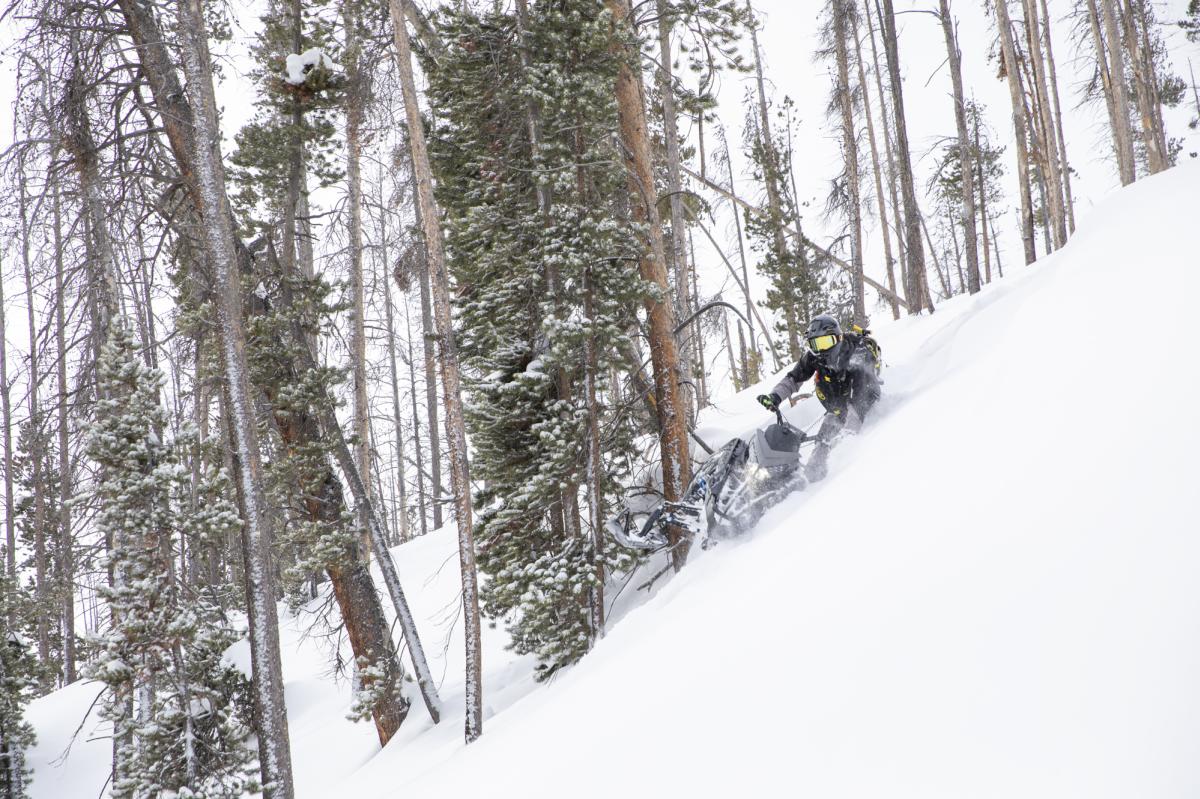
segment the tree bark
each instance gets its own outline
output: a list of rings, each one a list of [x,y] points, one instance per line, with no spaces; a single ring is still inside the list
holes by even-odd
[[[665,265],[665,247],[658,210],[640,70],[640,55],[633,44],[628,0],[605,0],[619,35],[631,39],[617,54],[621,60],[615,87],[622,149],[628,171],[633,221],[646,227],[649,240],[638,261],[642,278],[657,287],[664,297],[669,296]],[[681,499],[692,477],[686,428],[686,407],[680,395],[680,371],[674,336],[675,320],[671,304],[649,297],[645,302],[649,325],[649,335],[660,439],[660,451],[664,495],[669,502]],[[679,527],[671,526],[669,532],[674,568],[681,569],[686,560],[688,543]]]
[[[343,0],[342,7],[346,39],[344,58],[346,79],[346,163],[348,238],[351,303],[351,329],[350,333],[351,379],[353,390],[353,421],[358,467],[366,486],[370,486],[371,465],[370,458],[370,423],[367,386],[365,317],[365,294],[363,270],[361,135],[365,103],[356,0]],[[360,512],[361,542],[360,549],[365,560],[369,560],[370,547],[366,521]]]
[[[62,577],[62,636],[64,671],[64,684],[72,684],[76,679],[74,582],[75,569],[70,501],[73,495],[73,485],[69,441],[66,324],[66,305],[60,197],[56,183],[52,189],[52,210],[54,245],[55,283],[57,392],[59,468],[59,566]]]
[[[389,282],[385,277],[382,287],[384,298],[390,384],[392,396],[392,411],[394,430],[394,439],[395,479],[397,498],[397,533],[401,543],[411,538],[408,517],[404,435],[402,420],[396,346],[396,331],[394,306]],[[386,236],[386,225],[380,225],[383,232],[381,247],[384,254],[384,263],[386,268],[388,248]]]
[[[866,327],[867,321],[863,268],[861,204],[859,170],[859,160],[850,77],[848,40],[850,36],[850,28],[845,17],[853,15],[852,0],[832,0],[831,9],[834,31],[837,78],[836,92],[841,115],[844,163],[849,205],[847,210],[851,241],[852,286],[855,324]]]
[[[44,448],[42,444],[42,424],[39,399],[41,381],[36,318],[37,303],[33,290],[32,264],[30,255],[31,233],[27,202],[25,165],[23,156],[19,161],[18,198],[20,247],[26,296],[29,346],[28,401],[29,457],[32,471],[30,476],[33,505],[32,533],[34,550],[33,555],[35,573],[34,593],[38,608],[47,608],[47,556],[45,546],[46,524],[45,489],[43,481]],[[39,661],[49,663],[49,614],[40,612],[34,617]],[[43,678],[40,682],[46,687],[47,681]]]
[[[3,425],[2,432],[4,466],[5,552],[5,563],[6,575],[12,579],[16,579],[16,555],[15,508],[13,474],[13,454],[11,397],[7,371],[7,336],[0,336],[0,411]],[[3,280],[0,280],[0,330],[6,330],[6,309],[3,288]]]
[[[433,529],[439,529],[443,523],[442,501],[443,491],[441,468],[441,439],[442,433],[440,421],[437,374],[438,362],[434,344],[438,334],[435,329],[428,277],[428,245],[422,238],[422,245],[425,256],[422,260],[423,269],[417,276],[422,315],[422,341],[424,365],[424,378],[426,397],[426,412],[428,421],[430,465],[430,482],[429,501],[431,505]],[[421,210],[417,207],[418,224],[421,224]]]
[[[949,281],[949,271],[947,267],[943,275],[943,268],[924,219],[922,215],[920,219],[920,224],[935,264],[935,271],[938,277],[944,293],[944,298],[947,299],[952,296],[952,290]]]
[[[656,0],[659,53],[659,76],[665,144],[671,235],[671,263],[674,268],[676,318],[686,318],[694,306],[689,284],[690,267],[685,246],[685,225],[683,211],[683,188],[680,166],[681,160],[674,86],[673,59],[671,48],[672,11],[667,0]],[[695,380],[693,365],[698,364],[703,370],[703,363],[696,360],[691,336],[684,336],[678,344],[681,376],[685,382]],[[684,397],[690,425],[694,426],[696,408],[690,398]]]
[[[1136,102],[1141,120],[1142,140],[1146,151],[1149,174],[1155,174],[1167,168],[1165,154],[1160,147],[1159,128],[1155,111],[1154,86],[1156,81],[1151,56],[1141,45],[1135,13],[1130,0],[1124,0],[1123,7],[1119,12],[1125,31],[1125,45],[1129,52]]]
[[[414,455],[417,468],[418,514],[420,533],[423,537],[428,533],[427,520],[427,497],[425,488],[424,463],[422,441],[420,432],[415,365],[415,359],[412,343],[412,328],[407,303],[405,309],[407,360],[410,382],[410,398],[411,402],[414,434]]]
[[[905,295],[910,313],[916,313],[923,307],[932,312],[933,306],[928,287],[923,247],[920,232],[920,211],[916,198],[903,97],[897,35],[892,0],[882,0],[884,48],[889,73],[896,138],[896,156],[898,164],[905,223],[908,265],[908,282]]]
[[[1029,47],[1033,88],[1037,103],[1037,115],[1041,158],[1046,185],[1052,237],[1055,249],[1061,248],[1066,242],[1066,217],[1059,145],[1050,104],[1041,34],[1041,25],[1038,18],[1037,0],[1024,0],[1027,40]]]
[[[870,99],[870,92],[866,79],[857,22],[857,13],[851,17],[851,37],[854,44],[858,79],[863,102],[863,113],[866,123],[876,195],[880,226],[883,243],[889,290],[894,294],[896,289],[895,274],[895,260],[892,249],[891,237],[887,217],[887,208],[883,188],[883,177],[878,150]],[[901,311],[898,304],[893,299],[890,303],[893,319],[899,319]]]
[[[1086,0],[1089,28],[1091,32],[1096,56],[1097,69],[1101,82],[1101,92],[1104,98],[1109,121],[1109,129],[1113,139],[1112,143],[1114,156],[1118,158],[1118,168],[1120,169],[1119,157],[1120,145],[1118,134],[1119,120],[1117,114],[1105,41],[1101,28],[1100,15],[1096,5],[1096,0]]]
[[[1119,172],[1122,185],[1127,185],[1136,180],[1136,170],[1125,73],[1125,63],[1120,30],[1113,0],[1099,0],[1108,54],[1110,83],[1113,99],[1115,124],[1114,137],[1116,141]]]
[[[1018,60],[1006,0],[994,0],[1004,69],[1009,89],[1016,146],[1016,153],[1020,202],[1021,228],[1026,264],[1033,263],[1037,258],[1035,246],[1033,213],[1028,158],[1028,141],[1023,90],[1021,82]]]
[[[891,225],[891,230],[895,233],[899,260],[901,269],[901,284],[907,287],[907,247],[904,238],[906,232],[901,221],[901,208],[897,187],[897,173],[891,132],[892,128],[888,112],[888,98],[883,89],[881,64],[875,39],[875,28],[870,6],[871,0],[864,1],[876,88],[880,103],[880,115],[887,169],[887,180],[892,219],[891,224],[884,219],[884,225]],[[875,0],[876,12],[882,24],[882,14],[877,0]]]
[[[951,74],[960,165],[962,205],[962,223],[964,234],[964,244],[967,267],[967,289],[972,295],[980,290],[980,275],[978,259],[978,238],[975,221],[974,159],[967,124],[961,65],[961,53],[958,47],[957,38],[950,12],[949,0],[940,0],[940,17],[946,43]]]
[[[266,511],[257,427],[254,418],[254,404],[249,383],[235,236],[226,193],[215,98],[213,91],[205,19],[200,0],[178,0],[180,51],[193,109],[195,191],[199,195],[204,239],[216,280],[219,327],[237,454],[241,463],[242,487],[245,505],[244,536],[246,555],[247,602],[251,633],[252,676],[259,731],[259,751],[265,795],[268,799],[292,799],[293,788],[287,717],[284,704],[273,571],[270,548],[273,537],[270,514]]]
[[[1067,153],[1066,141],[1062,126],[1062,114],[1056,64],[1053,53],[1052,38],[1047,0],[1040,0],[1043,33],[1045,45],[1045,52],[1055,125],[1054,131],[1058,142],[1058,148],[1061,161],[1061,170],[1066,208],[1068,235],[1073,235],[1075,228],[1074,204],[1071,180],[1071,170]]]
[[[432,174],[417,97],[408,32],[404,23],[406,0],[388,0],[393,30],[397,70],[403,96],[410,149],[427,251],[427,262],[440,346],[443,395],[447,419],[451,478],[458,532],[466,658],[465,701],[465,739],[469,744],[482,734],[482,706],[480,618],[472,522],[471,489],[468,466],[456,339],[451,319],[448,278],[444,256],[440,218],[433,192]]]
[[[979,194],[979,201],[978,205],[980,222],[982,230],[982,248],[984,259],[984,273],[983,278],[985,283],[990,283],[992,279],[989,243],[989,221],[987,211],[987,196],[985,176],[983,165],[984,159],[982,154],[980,132],[979,109],[976,105],[973,121],[974,150],[976,171],[976,184]]]

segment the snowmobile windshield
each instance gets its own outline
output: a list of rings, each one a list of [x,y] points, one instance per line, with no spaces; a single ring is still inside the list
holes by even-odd
[[[835,347],[838,342],[838,336],[831,334],[819,336],[809,339],[809,344],[813,352],[825,352]]]

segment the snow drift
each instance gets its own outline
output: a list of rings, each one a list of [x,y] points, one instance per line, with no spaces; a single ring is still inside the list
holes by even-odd
[[[1195,341],[1190,315],[1200,284],[1190,225],[1200,204],[1200,167],[1187,165],[1128,187],[1088,214],[1068,248],[1029,267],[1007,266],[1008,276],[974,297],[951,300],[931,316],[876,326],[886,361],[885,401],[862,433],[833,451],[829,478],[773,508],[750,536],[695,556],[685,571],[617,622],[591,655],[545,687],[532,684],[530,662],[503,651],[503,630],[486,630],[486,734],[468,748],[461,738],[461,632],[452,626],[456,597],[453,540],[446,530],[397,549],[395,558],[432,652],[443,682],[447,719],[435,729],[415,708],[397,740],[379,752],[368,726],[344,722],[349,687],[330,680],[321,640],[301,637],[299,619],[285,625],[285,666],[299,797],[793,796],[1194,796],[1200,793],[1200,527],[1198,494]],[[56,763],[96,688],[79,684],[34,703],[30,713],[42,740],[32,755],[35,797],[96,796],[105,778],[107,741],[78,742],[67,759]],[[770,420],[751,401],[757,387],[705,412],[701,434],[715,443]],[[820,413],[810,400],[788,414],[807,427]]]

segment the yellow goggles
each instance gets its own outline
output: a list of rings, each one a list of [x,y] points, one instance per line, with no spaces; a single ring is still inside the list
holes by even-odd
[[[814,352],[822,352],[833,348],[838,342],[838,336],[830,334],[816,337],[809,339],[809,345]]]

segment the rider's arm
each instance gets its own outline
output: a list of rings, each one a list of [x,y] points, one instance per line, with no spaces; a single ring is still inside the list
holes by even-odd
[[[805,352],[799,361],[783,378],[775,387],[773,391],[781,400],[786,399],[796,392],[802,384],[815,374],[815,366],[814,359],[811,353]]]

